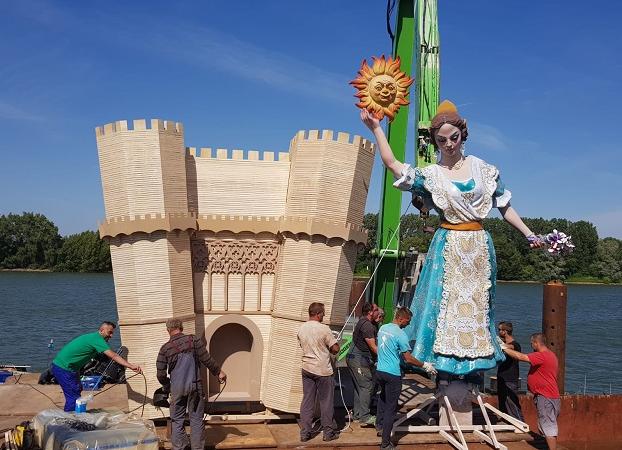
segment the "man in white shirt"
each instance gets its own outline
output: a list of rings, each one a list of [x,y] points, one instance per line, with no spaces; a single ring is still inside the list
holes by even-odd
[[[313,416],[317,398],[320,404],[321,422],[323,430],[323,441],[331,441],[337,439],[339,435],[333,419],[334,405],[334,375],[331,357],[339,352],[339,344],[328,326],[321,323],[325,314],[323,303],[314,302],[308,307],[309,320],[302,325],[298,333],[298,340],[302,350],[302,368],[303,398],[300,408],[301,430],[301,441],[305,442],[313,437],[311,433]]]

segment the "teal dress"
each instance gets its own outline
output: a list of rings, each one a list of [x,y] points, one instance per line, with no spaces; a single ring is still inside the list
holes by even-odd
[[[492,369],[505,358],[495,336],[494,304],[496,281],[496,264],[494,247],[490,236],[485,230],[471,231],[461,231],[439,228],[433,238],[410,306],[413,316],[411,323],[405,330],[413,344],[413,355],[419,360],[433,363],[437,370],[456,375],[464,375],[474,371]],[[450,181],[436,164],[422,169],[405,166],[402,177],[394,184],[400,189],[409,190],[422,197],[427,207],[436,210],[443,220],[455,224],[481,220],[487,216],[492,207],[505,207],[509,202],[512,194],[504,186],[495,167],[470,155],[465,162],[471,164],[472,178],[463,182]]]

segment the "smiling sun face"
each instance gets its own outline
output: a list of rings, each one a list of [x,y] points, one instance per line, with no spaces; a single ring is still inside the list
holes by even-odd
[[[366,109],[381,121],[386,115],[391,122],[400,106],[410,104],[406,98],[408,94],[408,87],[415,81],[399,69],[400,65],[399,57],[394,60],[390,57],[387,59],[383,56],[379,58],[373,57],[373,64],[370,68],[365,59],[358,73],[358,77],[350,82],[358,91],[355,95],[361,100],[355,105],[362,109]]]

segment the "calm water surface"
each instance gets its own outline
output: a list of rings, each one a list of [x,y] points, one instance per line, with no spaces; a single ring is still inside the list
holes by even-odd
[[[51,356],[73,337],[96,328],[102,320],[118,320],[112,274],[17,273],[0,271],[0,293],[1,317],[0,362],[32,365],[35,371],[47,366]],[[622,339],[619,328],[622,323],[622,286],[568,285],[568,309],[566,391],[596,393],[622,392]],[[514,323],[515,336],[525,351],[529,350],[529,335],[541,329],[542,286],[538,284],[499,283],[497,291],[496,320],[508,320]],[[118,332],[110,342],[114,349],[120,345]],[[49,352],[48,346],[50,339],[55,339],[55,352]],[[527,365],[521,364],[525,378]]]

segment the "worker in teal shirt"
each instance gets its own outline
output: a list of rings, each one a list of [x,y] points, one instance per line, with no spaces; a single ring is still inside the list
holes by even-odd
[[[113,336],[116,324],[106,321],[100,325],[98,332],[84,334],[73,339],[60,350],[52,362],[51,371],[62,389],[66,400],[63,411],[74,411],[76,400],[81,396],[82,386],[79,377],[79,371],[94,357],[101,352],[117,363],[138,373],[142,373],[141,367],[130,363],[112,350],[110,348],[107,342]]]
[[[402,378],[401,361],[421,368],[431,375],[436,373],[434,366],[428,362],[422,362],[410,355],[411,347],[407,336],[403,329],[410,324],[412,313],[408,308],[401,307],[396,310],[394,319],[391,323],[383,325],[379,330],[377,338],[378,357],[376,373],[376,377],[381,390],[378,402],[376,425],[376,429],[382,432],[381,450],[391,450],[396,448],[391,441],[390,437],[398,406],[398,402],[402,385]]]

